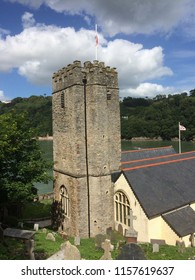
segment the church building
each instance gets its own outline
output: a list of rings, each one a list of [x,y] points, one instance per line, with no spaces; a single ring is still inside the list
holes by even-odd
[[[138,242],[152,242],[152,240],[160,240],[168,244],[175,245],[176,241],[184,240],[187,246],[193,240],[195,229],[195,152],[178,155],[171,147],[121,152],[120,118],[118,76],[116,69],[105,66],[103,62],[96,61],[92,62],[86,62],[82,66],[80,61],[76,61],[66,67],[53,74],[53,144],[54,166],[54,201],[55,211],[54,222],[60,231],[72,236],[93,237],[99,233],[105,234],[108,229],[116,229],[126,236],[132,233]]]

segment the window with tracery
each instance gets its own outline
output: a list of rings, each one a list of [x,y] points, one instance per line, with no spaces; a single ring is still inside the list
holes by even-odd
[[[130,205],[129,201],[127,197],[124,193],[119,191],[120,192],[116,192],[114,197],[115,205],[115,217],[116,221],[124,224],[130,226],[130,221],[128,217],[126,216],[130,215]]]
[[[69,217],[69,198],[67,190],[65,187],[66,186],[61,186],[60,191],[61,201],[61,205],[62,213],[65,215],[63,216]]]

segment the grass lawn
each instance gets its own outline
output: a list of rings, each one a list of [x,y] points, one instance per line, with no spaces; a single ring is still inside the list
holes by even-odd
[[[152,260],[182,260],[195,259],[195,248],[184,248],[184,250],[181,254],[176,246],[160,245],[160,249],[158,253],[152,253],[152,245],[148,243],[142,243],[144,244],[139,244],[142,248],[144,252],[147,259]],[[35,246],[34,253],[37,260],[46,259],[53,254],[60,250],[60,245],[66,241],[61,237],[59,233],[54,233],[56,241],[46,240],[47,233],[53,231],[48,228],[46,233],[41,229],[34,234]],[[26,249],[25,245],[22,241],[9,238],[4,238],[4,242],[0,241],[0,260],[21,260],[30,258],[26,253]],[[52,200],[44,200],[40,202],[27,203],[29,204],[25,205],[21,219],[30,219],[48,217],[51,215],[51,208]],[[81,239],[80,245],[76,247],[79,249],[82,259],[91,260],[96,260],[100,259],[103,254],[103,249],[100,248],[101,240],[99,240],[99,244],[97,247],[97,239],[91,238],[89,239]],[[110,239],[112,244],[114,245],[114,249],[111,253],[113,259],[116,259],[121,249],[117,249],[117,244],[119,241],[123,244],[125,243],[124,239],[125,238],[116,232],[114,230],[108,238]],[[69,241],[74,245],[74,238],[69,237]]]
[[[183,253],[178,252],[178,247],[174,246],[164,245],[160,245],[160,249],[158,253],[152,253],[152,244],[144,243],[140,245],[144,251],[147,259],[152,260],[182,260],[195,259],[195,248],[185,248]],[[34,251],[36,260],[42,260],[46,259],[60,249],[60,245],[65,241],[57,232],[55,235],[56,241],[46,240],[46,236],[48,232],[52,232],[48,229],[46,234],[41,228],[35,235],[35,249]],[[23,242],[9,238],[5,238],[3,243],[6,243],[6,247],[1,241],[0,244],[0,260],[19,260],[28,259],[28,256],[25,252],[25,245]],[[91,260],[99,260],[103,254],[103,250],[95,245],[96,242],[94,238],[88,239],[81,239],[80,245],[76,247],[79,249],[82,259]],[[118,255],[121,249],[116,249],[116,245],[118,241],[124,239],[121,237],[117,234],[116,240],[113,240],[112,244],[115,244],[114,249],[111,253],[114,260]],[[69,238],[69,241],[74,245],[74,238]]]

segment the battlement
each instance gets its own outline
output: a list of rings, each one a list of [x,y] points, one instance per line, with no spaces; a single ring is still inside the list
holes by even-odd
[[[89,61],[84,62],[84,64],[82,67],[81,61],[76,60],[71,64],[67,65],[67,67],[64,67],[57,72],[53,74],[52,80],[53,82],[53,93],[64,89],[74,85],[83,85],[83,79],[86,78],[87,80],[87,84],[98,84],[105,85],[112,88],[118,88],[118,77],[117,73],[116,68],[112,68],[108,66],[105,66],[105,63],[94,60],[93,63]]]

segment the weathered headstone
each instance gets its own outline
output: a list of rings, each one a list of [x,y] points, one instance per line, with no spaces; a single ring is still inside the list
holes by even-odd
[[[42,231],[43,233],[47,233],[48,230],[45,228],[43,228]]]
[[[153,245],[153,253],[158,253],[159,251],[159,244],[155,243]]]
[[[61,245],[61,250],[65,251],[64,252],[64,260],[80,260],[81,258],[80,253],[77,247],[73,245],[68,241],[67,241]]]
[[[25,242],[26,244],[27,252],[29,256],[30,260],[35,260],[34,251],[34,240],[32,239],[30,239]]]
[[[6,228],[4,231],[4,236],[16,238],[25,240],[26,239],[32,239],[35,233],[35,231],[25,230],[18,229],[12,228]]]
[[[74,239],[74,244],[75,246],[79,246],[80,244],[80,237],[78,236],[77,235]]]
[[[185,251],[185,242],[183,241],[176,241],[176,244],[178,248],[178,252],[180,253],[184,253]]]
[[[96,248],[101,248],[102,242],[104,242],[106,238],[106,235],[100,234],[99,234],[95,236],[95,244]]]
[[[112,257],[110,252],[113,251],[114,247],[111,243],[109,239],[106,239],[102,244],[101,246],[103,250],[104,248],[104,253],[102,257],[101,256],[101,260],[112,260]]]
[[[119,260],[146,260],[146,258],[142,249],[138,244],[134,243],[129,243],[127,244],[126,244],[122,247],[121,252],[116,259]]]
[[[54,233],[49,233],[46,235],[46,239],[49,240],[54,241],[55,243],[56,240],[54,235],[52,234]]]
[[[48,258],[47,260],[80,260],[81,258],[80,253],[76,246],[72,245],[71,244],[69,241],[65,241],[67,242],[61,244],[60,249],[60,250]]]
[[[34,230],[37,231],[39,230],[39,224],[34,224]]]

